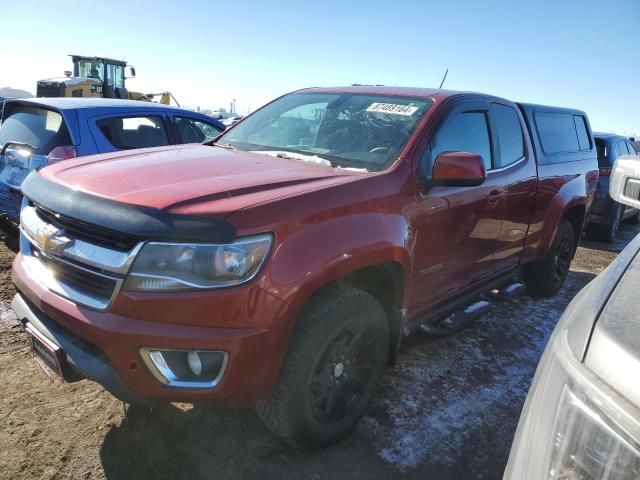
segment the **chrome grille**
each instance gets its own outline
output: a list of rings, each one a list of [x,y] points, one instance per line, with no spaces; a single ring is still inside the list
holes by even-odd
[[[109,299],[112,295],[118,283],[118,278],[108,276],[86,269],[77,267],[69,263],[60,261],[55,259],[50,259],[42,255],[36,249],[35,255],[38,259],[51,273],[58,281],[75,289],[84,292],[88,295],[97,298]]]
[[[25,206],[21,213],[21,233],[26,241],[21,241],[21,249],[25,267],[34,279],[53,292],[77,303],[98,310],[108,310],[124,280],[126,274],[142,244],[138,243],[128,249],[124,249],[124,243],[117,246],[109,239],[101,241],[91,235],[84,235],[77,232],[83,227],[71,228],[56,221],[58,217],[44,215],[33,206]],[[72,222],[68,219],[64,222],[68,225]]]
[[[629,198],[636,200],[640,200],[640,181],[635,179],[629,178],[626,183],[625,188],[624,195]]]

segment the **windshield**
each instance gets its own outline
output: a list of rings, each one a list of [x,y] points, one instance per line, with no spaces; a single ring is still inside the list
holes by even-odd
[[[84,77],[97,79],[103,82],[104,76],[104,65],[101,61],[95,60],[80,60],[77,64],[78,71],[77,74],[78,77]]]
[[[413,133],[420,118],[425,114],[432,103],[429,99],[386,95],[330,93],[295,93],[284,96],[251,115],[231,130],[218,138],[218,143],[246,151],[271,152],[288,152],[300,154],[289,158],[312,161],[325,160],[334,167],[361,168],[370,171],[384,170],[394,162]]]

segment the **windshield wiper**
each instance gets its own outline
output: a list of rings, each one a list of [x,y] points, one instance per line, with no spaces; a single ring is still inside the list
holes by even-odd
[[[227,149],[230,150],[237,150],[237,148],[233,146],[229,143],[224,143],[213,142],[206,144],[209,145]]]

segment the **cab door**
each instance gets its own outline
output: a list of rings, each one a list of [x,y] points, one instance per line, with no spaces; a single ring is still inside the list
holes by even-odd
[[[496,265],[504,271],[518,266],[524,247],[524,241],[527,235],[537,194],[538,182],[537,170],[528,134],[526,134],[524,119],[516,106],[508,102],[501,102],[495,101],[490,104],[492,118],[498,145],[497,154],[494,160],[496,171],[501,170],[506,176],[507,183],[505,205],[505,213],[498,242],[498,248],[495,254]]]
[[[480,282],[496,273],[500,269],[495,261],[494,254],[498,248],[501,228],[505,213],[505,201],[507,177],[504,171],[495,170],[496,144],[488,102],[481,101],[468,101],[459,104],[451,110],[429,140],[428,145],[420,161],[420,175],[428,178],[438,154],[448,151],[463,151],[481,155],[484,161],[487,177],[483,185],[471,187],[424,187],[418,195],[415,222],[415,239],[413,273],[412,305],[419,311],[443,300],[461,290]]]

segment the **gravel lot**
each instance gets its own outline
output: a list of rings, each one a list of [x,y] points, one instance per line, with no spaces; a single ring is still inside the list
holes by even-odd
[[[525,294],[510,300],[494,303],[490,312],[464,331],[450,338],[434,338],[418,333],[405,342],[399,364],[387,371],[373,407],[354,434],[339,445],[314,453],[293,450],[272,436],[249,410],[220,411],[206,407],[174,404],[151,411],[135,409],[124,419],[122,405],[96,385],[86,381],[68,385],[49,380],[32,359],[26,339],[8,305],[14,290],[9,277],[15,242],[10,236],[0,247],[0,479],[116,479],[285,478],[306,479],[381,478],[460,479],[501,478],[521,408],[539,357],[564,308],[578,291],[613,260],[619,251],[640,231],[638,227],[624,226],[619,240],[613,246],[585,240],[576,255],[568,282],[559,296],[546,300],[533,300]]]

